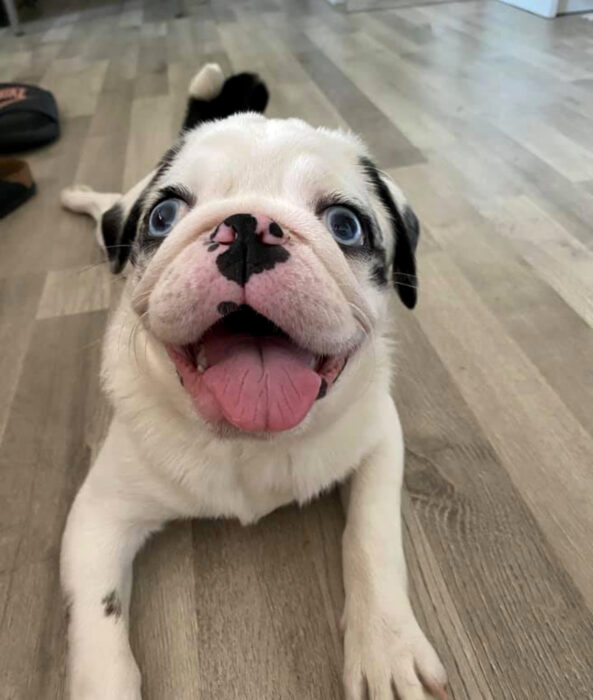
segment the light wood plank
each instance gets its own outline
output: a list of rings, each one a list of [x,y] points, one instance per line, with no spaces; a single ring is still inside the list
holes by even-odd
[[[0,383],[0,443],[9,414],[13,397],[17,386],[25,353],[30,341],[36,309],[44,282],[43,274],[0,279],[0,349],[0,375],[3,379]]]
[[[591,115],[593,111],[593,43],[590,23],[573,16],[547,22],[495,1],[469,1],[364,12],[338,12],[324,0],[184,0],[184,18],[175,18],[176,4],[145,0],[103,4],[93,0],[46,0],[20,39],[0,30],[0,80],[25,80],[50,87],[58,98],[63,136],[55,144],[26,154],[38,186],[38,195],[0,223],[0,572],[2,699],[61,700],[65,695],[65,632],[57,569],[59,539],[66,511],[106,432],[112,412],[98,388],[98,360],[107,305],[116,303],[122,281],[108,277],[89,220],[60,210],[59,190],[77,180],[113,192],[132,184],[154,166],[179,129],[189,80],[203,62],[215,60],[225,69],[259,71],[271,90],[269,114],[357,130],[407,193],[423,224],[419,259],[421,304],[415,314],[394,310],[398,374],[396,393],[408,446],[404,518],[412,600],[421,621],[448,667],[452,700],[490,698],[585,700],[593,687],[591,534],[593,405],[591,304],[593,193]],[[138,558],[132,613],[132,644],[143,671],[146,699],[341,698],[341,535],[344,519],[334,493],[304,509],[286,508],[248,529],[231,522],[176,523],[152,540]]]
[[[56,271],[51,271],[47,274],[37,312],[37,319],[42,319],[108,309],[110,301],[110,289],[111,277],[106,263],[93,266]]]
[[[170,146],[179,128],[178,124],[173,124],[170,98],[166,96],[144,97],[135,99],[132,106],[130,122],[130,136],[126,153],[123,186],[124,191],[128,190],[154,168],[159,160]]]
[[[401,355],[395,391],[407,442],[404,518],[413,540],[410,546],[422,568],[423,586],[437,587],[430,596],[433,607],[441,596],[452,601],[443,611],[434,612],[428,627],[445,655],[455,658],[452,679],[453,697],[527,698],[528,691],[545,698],[584,697],[593,680],[593,666],[589,661],[592,644],[593,616],[530,510],[530,500],[513,482],[492,431],[498,426],[480,424],[475,400],[469,403],[458,374],[474,372],[466,358],[460,356],[454,372],[440,345],[433,344],[416,318],[403,312],[398,315],[398,339],[410,351]],[[487,384],[479,383],[485,402],[494,400]],[[529,455],[524,453],[521,468],[527,472]],[[465,631],[457,632],[457,614]],[[425,289],[423,308],[432,289]],[[472,673],[461,669],[469,663]],[[589,651],[581,657],[582,647]]]
[[[593,542],[589,536],[593,528],[593,511],[590,507],[590,466],[593,460],[593,439],[567,411],[557,396],[517,346],[503,331],[500,325],[479,300],[458,269],[444,253],[434,252],[425,262],[425,300],[417,313],[423,330],[434,345],[449,371],[455,374],[459,389],[476,415],[481,425],[555,550],[589,604],[593,607],[593,586],[585,564],[593,555]],[[573,504],[566,510],[565,503]]]
[[[522,256],[558,293],[585,321],[593,329],[593,253],[572,237],[560,226],[544,213],[527,198],[519,197],[505,200],[489,217],[495,222],[500,233],[509,239]]]
[[[105,311],[37,321],[25,360],[0,449],[0,516],[2,576],[5,580],[5,598],[1,601],[0,656],[3,660],[3,681],[0,693],[1,698],[59,698],[64,696],[65,660],[65,635],[64,616],[58,577],[58,557],[60,537],[71,502],[89,466],[90,451],[84,440],[85,424],[92,414],[87,411],[98,391],[99,341],[105,324]]]

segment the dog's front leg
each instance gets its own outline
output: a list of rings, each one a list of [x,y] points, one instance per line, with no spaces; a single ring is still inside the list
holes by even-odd
[[[372,700],[424,700],[430,693],[439,698],[445,699],[446,674],[435,652],[417,623],[407,595],[407,575],[402,543],[400,503],[400,495],[403,471],[403,444],[400,424],[394,405],[390,402],[380,412],[386,421],[386,430],[382,441],[354,474],[349,485],[346,528],[343,539],[343,562],[345,593],[344,628],[345,659],[344,678],[347,700],[361,700],[368,696]]]
[[[140,675],[129,645],[128,636],[128,614],[132,580],[132,564],[134,556],[148,535],[158,524],[139,517],[138,494],[128,493],[124,483],[117,478],[119,464],[124,470],[130,462],[113,455],[109,437],[74,502],[68,520],[62,544],[61,576],[69,610],[69,650],[70,694],[71,700],[141,700]]]

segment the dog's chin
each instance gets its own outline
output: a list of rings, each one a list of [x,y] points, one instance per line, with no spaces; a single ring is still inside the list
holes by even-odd
[[[196,411],[222,437],[230,438],[247,434],[264,440],[275,434],[294,430],[303,422],[317,401],[323,398],[339,378],[350,355],[318,355],[294,342],[288,334],[271,321],[248,306],[242,306],[218,321],[194,342],[182,346],[165,343],[165,348],[175,367],[181,383],[191,398]]]

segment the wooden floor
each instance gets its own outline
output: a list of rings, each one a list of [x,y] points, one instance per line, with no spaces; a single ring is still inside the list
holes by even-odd
[[[403,417],[408,449],[404,515],[413,602],[450,673],[450,696],[456,700],[584,700],[593,697],[593,26],[576,15],[548,22],[496,2],[466,2],[365,13],[340,13],[321,0],[216,0],[203,4],[184,1],[187,17],[173,18],[173,2],[131,2],[106,6],[60,0],[61,14],[30,26],[25,37],[0,36],[0,78],[38,82],[54,91],[61,109],[63,136],[58,143],[28,156],[40,190],[35,199],[0,223],[0,699],[51,700],[65,697],[64,620],[58,582],[58,544],[68,508],[110,419],[97,380],[101,335],[117,284],[107,276],[87,220],[67,215],[58,207],[59,188],[76,180],[111,191],[131,185],[150,168],[178,129],[188,77],[205,61],[218,60],[225,68],[258,70],[272,87],[271,116],[300,116],[314,123],[354,129],[367,139],[380,162],[406,190],[424,226],[420,256],[421,301],[416,312],[397,312],[395,332],[399,340],[397,401]],[[344,516],[332,495],[302,510],[287,508],[246,529],[231,521],[174,524],[151,542],[137,560],[131,641],[143,672],[146,700],[329,700],[341,697],[341,606],[340,537]]]

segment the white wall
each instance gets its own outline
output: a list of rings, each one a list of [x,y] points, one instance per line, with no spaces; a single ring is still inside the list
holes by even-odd
[[[593,10],[593,0],[499,0],[508,4],[544,17],[554,17],[560,14],[571,12],[580,12]]]

